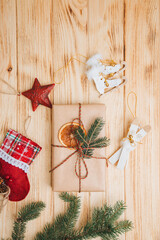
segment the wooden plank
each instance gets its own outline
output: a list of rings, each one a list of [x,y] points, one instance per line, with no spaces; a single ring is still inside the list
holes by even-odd
[[[93,206],[102,205],[106,199],[111,205],[120,199],[125,199],[128,208],[124,218],[133,220],[136,229],[119,238],[128,240],[133,239],[158,239],[160,234],[159,225],[160,178],[159,165],[160,154],[159,147],[160,136],[159,131],[160,107],[159,85],[160,65],[159,55],[160,49],[159,20],[160,4],[158,0],[147,1],[113,0],[109,1],[103,0],[84,0],[78,1],[64,0],[14,0],[0,0],[0,76],[20,92],[31,88],[36,76],[43,85],[53,82],[53,73],[62,66],[67,64],[68,60],[79,53],[89,57],[93,54],[99,52],[106,58],[118,61],[125,59],[128,65],[126,73],[129,80],[125,88],[120,89],[99,99],[94,84],[87,81],[84,74],[86,66],[74,60],[67,70],[63,83],[56,86],[50,96],[52,101],[56,104],[70,104],[79,102],[86,103],[106,103],[106,135],[111,138],[111,146],[107,148],[107,158],[119,147],[120,141],[127,132],[128,126],[132,119],[126,104],[127,95],[132,90],[136,92],[138,98],[137,115],[143,125],[151,123],[152,131],[130,156],[128,167],[123,173],[110,165],[106,173],[106,193],[84,193],[78,194],[82,199],[82,211],[78,222],[81,227],[91,215]],[[43,149],[39,156],[31,166],[29,177],[31,185],[31,190],[27,198],[19,203],[9,203],[0,217],[0,237],[6,238],[11,236],[12,225],[15,215],[22,206],[31,201],[42,200],[46,203],[46,208],[41,217],[27,225],[26,239],[32,239],[35,235],[47,222],[51,222],[58,213],[66,210],[67,205],[60,200],[57,193],[53,193],[51,185],[51,177],[48,171],[51,167],[51,110],[41,106],[33,114],[30,101],[22,96],[21,97],[0,95],[1,123],[1,143],[8,128],[16,129],[26,136],[24,128],[26,118],[31,115],[31,122],[27,134],[32,139],[41,145]],[[64,74],[62,70],[55,75],[55,82],[63,80]],[[81,57],[75,56],[82,61],[86,61]],[[11,67],[12,71],[6,71]],[[0,83],[0,91],[3,87]],[[133,108],[133,97],[131,103]]]
[[[128,67],[126,72],[129,79],[129,82],[126,88],[125,99],[126,100],[127,95],[131,90],[136,92],[138,99],[137,112],[137,116],[141,122],[142,126],[150,123],[152,127],[152,132],[143,140],[143,144],[138,145],[137,149],[131,154],[131,156],[128,167],[125,171],[125,190],[126,194],[125,198],[128,206],[126,217],[134,220],[135,230],[125,236],[127,240],[134,239],[159,239],[160,234],[159,223],[159,213],[160,209],[159,205],[160,199],[160,193],[159,189],[160,177],[159,171],[160,167],[160,161],[159,141],[160,137],[159,132],[159,126],[160,112],[159,103],[160,99],[159,92],[160,87],[159,83],[160,67],[159,54],[160,50],[159,45],[160,40],[159,29],[160,20],[159,12],[160,8],[159,1],[127,1],[124,2],[126,7],[125,16],[125,30],[126,28],[125,38],[126,60],[128,64]],[[126,106],[125,122],[126,130],[127,133],[127,124],[133,119]],[[129,100],[133,101],[133,97]]]
[[[52,2],[49,0],[45,1],[33,0],[17,0],[17,27],[18,57],[18,87],[21,92],[29,89],[32,87],[35,77],[37,77],[42,85],[50,84],[52,81],[50,73],[50,69],[52,57],[51,44],[51,14]],[[27,136],[42,146],[42,151],[32,164],[30,167],[30,171],[29,178],[31,186],[30,192],[26,199],[18,204],[18,209],[23,205],[32,201],[41,200],[46,203],[46,208],[41,217],[27,225],[26,239],[32,239],[37,232],[41,230],[45,223],[50,222],[53,217],[53,204],[51,184],[51,177],[49,173],[51,166],[51,109],[47,108],[43,106],[39,106],[35,112],[33,112],[30,100],[22,96],[19,98],[18,113],[18,129],[26,135],[24,127],[27,117],[31,115],[31,122],[27,132]],[[52,91],[51,95],[53,95]]]
[[[0,3],[0,78],[1,78],[14,88],[17,89],[17,69],[16,48],[16,8],[15,1],[9,0],[10,1],[1,0]],[[17,123],[16,125],[17,115],[17,96],[15,96],[0,94],[0,110],[1,108],[0,121],[1,125],[0,130],[0,142],[2,143],[4,137],[9,128],[17,129]],[[12,229],[13,217],[16,211],[16,203],[9,202],[0,215],[0,238],[5,238],[10,236]],[[8,92],[12,92],[7,86],[0,81],[0,91]]]
[[[96,1],[89,0],[89,21],[88,25],[89,51],[89,57],[96,53],[100,53],[106,59],[113,59],[118,62],[123,60],[123,13],[123,1],[114,0],[110,1],[100,0],[102,1],[94,0]],[[89,85],[89,102],[92,103],[98,102],[106,104],[106,136],[111,138],[111,145],[105,150],[108,158],[119,146],[120,139],[122,139],[123,135],[123,88],[112,93],[99,98],[99,94],[95,88],[95,87],[92,81]],[[106,170],[106,193],[91,193],[90,198],[90,203],[91,211],[94,206],[101,206],[106,200],[110,204],[114,204],[118,200],[124,200],[124,175],[123,171],[119,171],[113,166],[110,163],[109,166]],[[121,238],[122,239],[126,238],[124,234]]]
[[[53,8],[52,31],[52,47],[53,59],[52,57],[53,64],[51,68],[52,75],[61,67],[66,65],[70,59],[70,58],[74,57],[80,61],[84,61],[83,57],[81,57],[77,54],[87,55],[87,48],[88,44],[87,37],[87,18],[88,20],[87,11],[87,0],[76,1],[66,0],[68,1],[58,0],[53,0]],[[88,103],[88,84],[85,80],[83,74],[85,70],[85,65],[75,60],[74,60],[69,64],[64,77],[64,70],[58,72],[54,75],[56,83],[62,81],[62,84],[56,84],[55,88],[54,97],[54,104],[72,104],[81,102],[82,103]],[[87,212],[89,207],[89,193],[82,193],[77,195],[81,196],[82,205],[82,209],[80,219],[80,224],[83,223],[88,216]],[[58,193],[54,193],[54,216],[56,217],[58,213],[66,210],[66,204],[59,200]]]
[[[85,0],[74,2],[69,0],[65,1],[59,1],[55,0],[57,1],[53,1],[53,22],[52,41],[53,61],[52,74],[57,71],[60,67],[65,66],[72,57],[74,57],[80,61],[84,61],[83,57],[81,58],[78,54],[87,55],[87,45],[88,45],[86,36],[87,22],[87,1]],[[69,64],[64,77],[64,71],[62,70],[55,74],[55,82],[61,82],[62,80],[62,84],[56,85],[55,89],[56,89],[54,96],[54,103],[64,103],[68,104],[80,102],[86,102],[88,98],[86,97],[87,93],[87,84],[82,81],[81,76],[84,72],[84,65],[75,60],[74,60]]]

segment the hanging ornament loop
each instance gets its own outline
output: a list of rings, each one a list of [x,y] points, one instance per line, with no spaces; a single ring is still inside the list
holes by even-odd
[[[0,77],[0,82],[1,82],[8,87],[11,92],[7,92],[3,91],[0,90],[1,95],[2,94],[11,95],[15,95],[19,96],[22,94],[19,92],[14,88],[7,82],[3,79],[1,78]]]
[[[131,91],[132,92],[128,93],[127,100],[127,106],[130,112],[134,119],[135,117],[136,119],[137,113],[137,96],[135,92]],[[129,99],[130,95],[132,95],[133,94],[135,98],[135,114],[131,109],[131,108],[129,104]]]
[[[78,59],[77,56],[83,57],[83,58],[87,59],[87,57],[83,55],[79,54],[77,54],[77,55],[72,57],[68,60],[67,64],[63,66],[54,72],[53,77],[54,83],[56,84],[60,84],[64,82],[62,81],[64,81],[67,70],[71,62],[72,63],[74,61],[76,61],[85,65],[86,65],[86,63]],[[64,69],[64,73],[61,81],[60,82],[56,82],[54,78],[54,75],[61,70]]]
[[[131,124],[127,135],[126,137],[122,139],[121,145],[122,145],[120,149],[108,159],[112,164],[116,164],[114,163],[118,162],[117,167],[119,169],[125,169],[123,168],[127,165],[129,158],[129,153],[135,149],[137,145],[138,144],[142,144],[141,141],[147,134],[151,129],[152,128],[148,125],[141,128],[137,119],[136,120],[137,112],[137,97],[136,93],[132,91],[132,92],[129,93],[127,97],[127,104],[128,108],[134,119]],[[129,98],[131,94],[133,94],[135,98],[135,112],[133,111],[132,110],[129,104]]]

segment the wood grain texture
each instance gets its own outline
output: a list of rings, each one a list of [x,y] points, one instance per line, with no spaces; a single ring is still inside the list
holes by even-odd
[[[123,1],[117,1],[119,0],[111,1],[95,1],[89,0],[89,25],[88,29],[89,47],[89,54],[90,56],[98,52],[102,54],[105,59],[114,59],[118,62],[123,60]],[[123,88],[117,91],[103,97],[99,98],[99,95],[95,88],[92,81],[90,84],[89,101],[91,103],[98,102],[106,104],[106,135],[110,137],[111,141],[111,145],[107,149],[107,157],[111,155],[119,146],[119,141],[123,135],[123,113],[124,115],[123,106]],[[102,205],[106,199],[109,204],[114,203],[118,199],[124,199],[124,173],[115,169],[114,167],[110,166],[106,170],[106,192],[98,194],[96,193],[90,193],[90,204],[91,208]],[[121,239],[125,238],[124,234]],[[122,184],[118,183],[122,182]]]
[[[9,84],[14,88],[17,89],[17,70],[16,37],[16,6],[15,2],[11,0],[7,1],[3,0],[5,1],[0,1],[0,77],[2,78]],[[12,96],[0,94],[0,107],[1,111],[0,118],[0,141],[2,142],[7,130],[11,128],[17,129],[17,108],[18,96]],[[16,203],[9,203],[0,217],[0,237],[10,236],[12,228],[13,217],[16,213],[17,208]],[[6,86],[5,86],[0,83],[0,90],[5,91],[7,90]],[[11,71],[8,69],[12,69]]]
[[[50,67],[52,58],[51,49],[51,13],[52,1],[41,1],[37,0],[25,1],[17,0],[17,48],[18,70],[17,76],[18,78],[18,91],[24,91],[32,87],[35,77],[37,77],[42,85],[51,83]],[[31,165],[29,177],[31,188],[29,195],[24,201],[18,204],[19,207],[25,204],[26,202],[40,199],[46,203],[46,209],[42,214],[42,218],[40,218],[36,221],[28,224],[27,233],[28,239],[31,239],[36,233],[47,221],[51,221],[53,216],[49,213],[53,212],[52,190],[51,185],[51,179],[48,172],[51,167],[51,110],[48,108],[40,107],[34,112],[32,112],[31,103],[28,99],[21,96],[18,103],[18,130],[25,135],[24,126],[25,122],[28,116],[31,116],[31,123],[27,132],[27,135],[41,146],[43,150]],[[31,186],[37,186],[34,188]]]
[[[160,71],[159,48],[160,36],[160,4],[159,0],[137,0],[133,1],[127,0],[0,0],[0,77],[4,79],[18,91],[23,91],[31,88],[36,76],[42,85],[63,80],[62,84],[57,84],[50,95],[51,101],[56,104],[93,103],[106,103],[106,135],[111,138],[111,144],[107,149],[107,158],[119,147],[120,141],[126,133],[132,118],[126,104],[127,95],[132,90],[136,92],[138,98],[137,115],[143,125],[151,124],[152,131],[130,156],[128,167],[125,171],[120,171],[110,165],[106,172],[106,193],[84,193],[78,194],[82,200],[82,211],[77,225],[82,226],[91,215],[94,206],[100,206],[106,200],[111,204],[118,200],[125,200],[128,208],[122,219],[126,218],[133,221],[135,227],[133,231],[121,236],[121,240],[160,240],[160,230],[159,226],[160,218],[160,153],[159,149],[160,137],[160,128],[159,124],[160,116],[160,83],[159,79]],[[8,96],[0,94],[1,123],[0,127],[1,133],[0,137],[1,143],[8,128],[13,128],[26,135],[24,128],[26,118],[30,115],[32,121],[26,134],[44,148],[30,168],[29,178],[31,185],[31,191],[24,201],[17,203],[9,203],[0,216],[0,238],[10,237],[13,222],[15,215],[22,206],[29,202],[36,200],[43,200],[46,204],[46,208],[39,218],[27,225],[26,239],[33,239],[36,232],[43,228],[46,223],[52,221],[57,214],[66,210],[67,205],[58,198],[58,193],[52,192],[51,176],[48,172],[51,167],[51,110],[41,106],[33,114],[30,101],[22,96]],[[128,66],[126,72],[128,82],[126,86],[106,96],[99,98],[93,82],[89,82],[85,76],[85,65],[75,60],[69,65],[64,78],[64,71],[57,72],[54,76],[55,71],[66,64],[70,58],[74,56],[85,63],[85,58],[78,56],[78,53],[88,57],[97,52],[101,53],[106,58],[113,59],[117,61],[126,60]],[[134,108],[134,99],[131,98],[131,103]],[[4,86],[0,82],[0,91]]]
[[[160,208],[159,204],[160,198],[159,183],[160,185],[160,172],[159,132],[159,125],[160,115],[159,100],[160,86],[159,82],[160,66],[159,56],[160,50],[159,44],[160,40],[159,30],[160,22],[159,23],[160,17],[159,12],[160,8],[159,1],[126,1],[125,22],[125,53],[128,66],[126,73],[129,79],[129,83],[126,85],[125,98],[131,89],[136,92],[138,100],[137,111],[137,116],[143,126],[149,124],[152,126],[152,132],[143,140],[143,144],[138,146],[136,150],[132,153],[128,169],[125,170],[125,197],[128,207],[126,217],[134,219],[135,230],[131,233],[126,235],[127,239],[160,239],[159,216]],[[132,118],[126,106],[125,121],[125,127]]]

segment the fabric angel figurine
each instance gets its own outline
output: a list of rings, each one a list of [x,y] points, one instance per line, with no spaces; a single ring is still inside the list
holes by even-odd
[[[97,54],[88,59],[87,63],[86,61],[87,67],[87,71],[86,73],[87,77],[90,81],[93,80],[94,80],[96,87],[101,96],[105,93],[111,92],[112,91],[118,87],[123,86],[127,81],[125,77],[120,78],[120,77],[117,76],[126,69],[126,64],[123,60],[122,64],[117,64],[112,60],[103,60],[101,55],[99,54]]]
[[[116,167],[121,170],[124,169],[125,165],[127,165],[129,158],[129,153],[135,149],[137,145],[147,134],[151,129],[150,125],[148,125],[142,128],[141,129],[136,118],[132,123],[130,127],[128,132],[127,137],[122,140],[122,147],[114,154],[109,158],[110,163],[114,164],[118,162],[117,166]]]

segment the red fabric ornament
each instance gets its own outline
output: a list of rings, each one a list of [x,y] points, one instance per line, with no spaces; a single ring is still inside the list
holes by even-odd
[[[10,129],[7,133],[5,138],[0,148],[0,177],[4,179],[5,184],[9,186],[11,190],[11,192],[9,198],[10,201],[19,201],[24,199],[27,195],[30,189],[30,186],[28,178],[27,173],[29,169],[29,166],[33,161],[42,148],[37,144],[31,140],[25,137],[19,133],[15,131]]]
[[[40,104],[50,108],[52,108],[52,105],[48,97],[48,95],[55,85],[56,84],[53,84],[41,86],[37,78],[36,77],[32,88],[33,89],[27,90],[29,91],[22,92],[22,96],[23,95],[29,99],[30,99],[32,103],[32,108],[34,112]]]
[[[22,170],[16,167],[11,165],[0,158],[0,175],[4,180],[5,184],[9,186],[11,191],[9,198],[10,201],[20,201],[24,199],[27,195],[29,192],[30,188],[30,184],[26,173]]]

